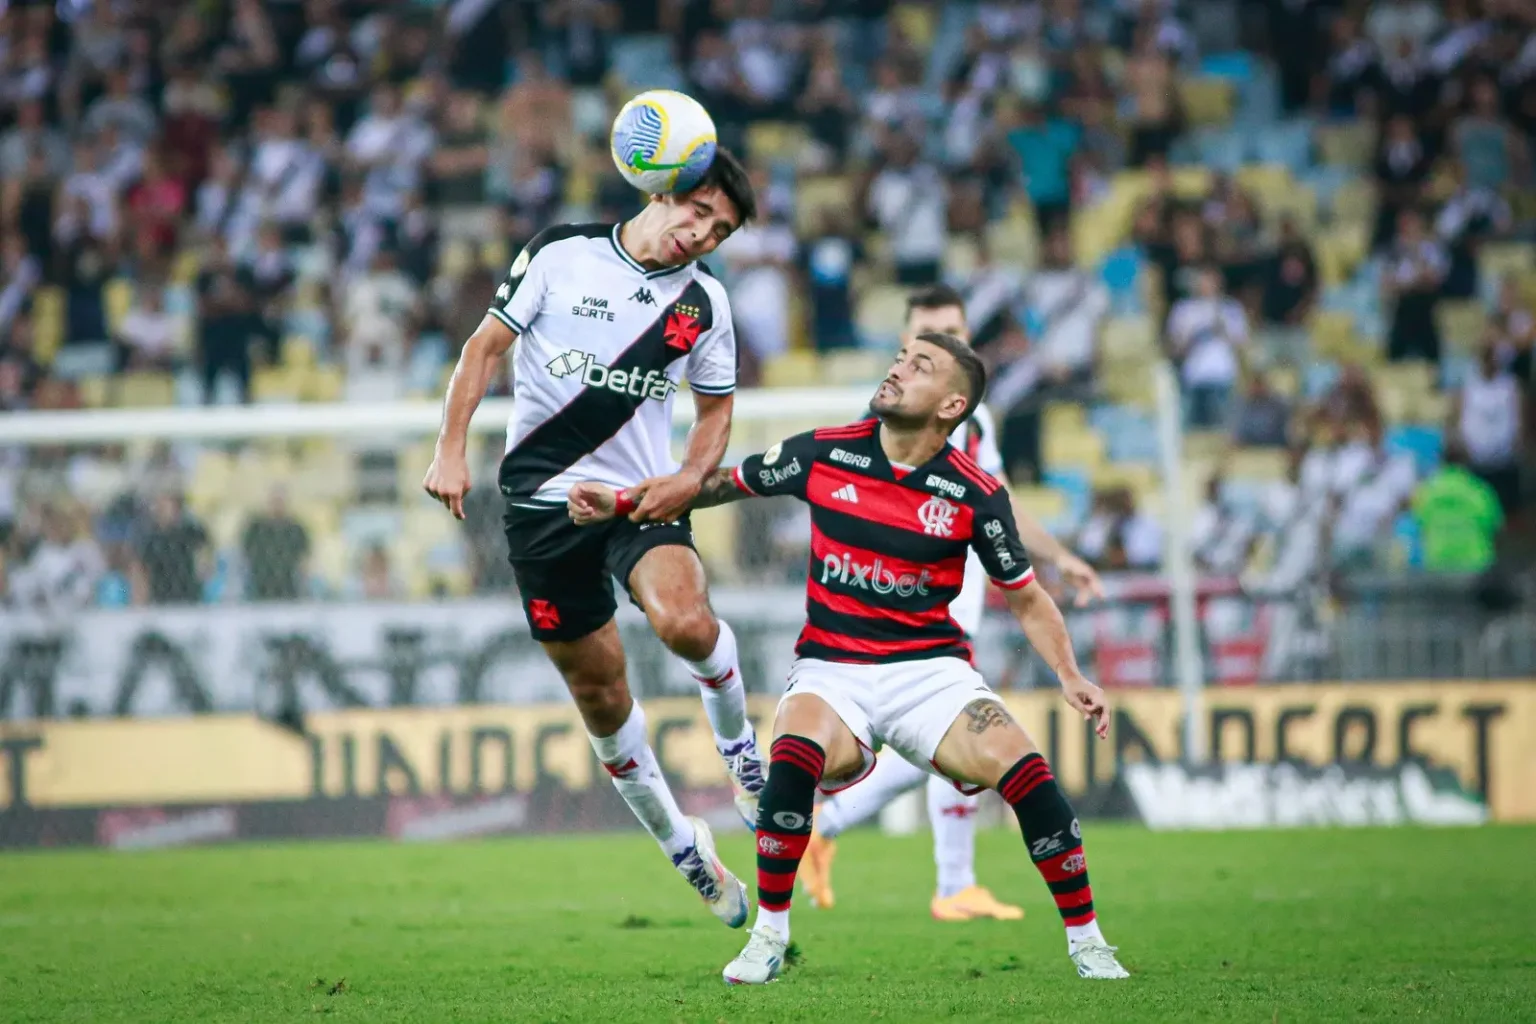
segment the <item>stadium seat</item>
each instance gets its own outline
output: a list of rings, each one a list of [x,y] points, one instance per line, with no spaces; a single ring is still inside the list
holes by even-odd
[[[823,383],[839,386],[874,384],[883,379],[891,364],[891,354],[885,350],[866,349],[862,350],[843,350],[826,353],[821,361]]]
[[[906,289],[895,285],[878,285],[869,288],[859,297],[855,315],[856,324],[863,336],[866,344],[882,347],[893,343],[900,334],[906,319]]]
[[[1367,169],[1373,160],[1375,145],[1375,133],[1365,120],[1319,125],[1314,134],[1319,154],[1324,164],[1359,171]]]
[[[1286,473],[1289,455],[1282,449],[1239,448],[1232,451],[1225,459],[1226,475],[1229,479],[1245,481],[1267,481],[1283,479]]]
[[[1444,344],[1450,351],[1472,351],[1481,343],[1487,320],[1487,312],[1481,304],[1474,300],[1463,300],[1459,301],[1443,300],[1436,306],[1435,315]]]
[[[814,387],[823,383],[820,355],[812,351],[799,350],[785,352],[765,360],[762,367],[762,384],[767,387]]]
[[[1062,491],[1049,487],[1018,487],[1011,490],[1011,496],[1018,506],[1050,530],[1058,531],[1064,526],[1069,525],[1072,518],[1068,498]]]
[[[1105,322],[1101,340],[1102,355],[1107,360],[1138,359],[1142,360],[1156,357],[1158,353],[1155,325],[1149,317],[1116,317]]]
[[[1045,465],[1053,468],[1062,467],[1073,467],[1092,472],[1105,463],[1104,443],[1101,436],[1093,431],[1085,428],[1076,430],[1043,431],[1042,456]]]
[[[1312,163],[1312,125],[1304,120],[1291,120],[1267,127],[1255,137],[1255,151],[1259,163],[1283,166],[1295,175]]]
[[[134,287],[128,280],[121,278],[113,278],[104,284],[102,293],[108,331],[112,336],[116,336],[126,315],[131,307],[134,296]]]
[[[171,375],[162,373],[128,373],[116,379],[115,386],[115,404],[130,408],[148,408],[168,406],[174,404],[175,383]]]
[[[1232,82],[1224,78],[1205,76],[1183,78],[1179,84],[1179,93],[1187,122],[1195,126],[1228,124],[1232,120],[1235,92]]]

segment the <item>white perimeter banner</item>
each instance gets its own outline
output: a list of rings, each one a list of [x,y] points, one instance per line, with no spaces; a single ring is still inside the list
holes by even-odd
[[[0,617],[0,720],[38,715],[170,715],[199,712],[272,711],[294,693],[302,710],[476,703],[526,704],[568,700],[562,681],[529,634],[520,605],[511,600],[477,599],[415,603],[240,604],[85,611],[64,621],[11,612]],[[710,602],[737,633],[745,682],[752,693],[781,692],[804,616],[804,589],[779,586],[750,589],[714,588]],[[639,611],[625,602],[618,616],[629,660],[629,685],[641,696],[695,693],[698,686],[684,667],[655,640]],[[982,668],[1000,672],[1025,642],[1015,626],[1004,621],[989,629],[977,655]]]

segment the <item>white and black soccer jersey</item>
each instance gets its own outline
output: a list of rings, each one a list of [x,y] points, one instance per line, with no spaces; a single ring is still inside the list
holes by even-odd
[[[621,249],[618,224],[556,226],[539,233],[517,257],[488,312],[520,335],[514,347],[514,408],[498,483],[510,503],[535,507],[563,506],[571,485],[589,480],[620,488],[678,469],[671,448],[671,406],[683,378],[697,392],[717,396],[735,391],[738,353],[726,289],[697,262],[649,272]]]

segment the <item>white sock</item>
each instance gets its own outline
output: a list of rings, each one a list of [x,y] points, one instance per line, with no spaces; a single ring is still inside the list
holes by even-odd
[[[887,751],[877,762],[869,776],[848,789],[823,801],[817,820],[817,831],[826,839],[834,838],[843,831],[873,817],[899,795],[917,786],[931,776],[891,751]]]
[[[974,868],[975,824],[978,797],[961,794],[949,780],[929,775],[927,786],[927,807],[934,838],[934,855],[937,872],[938,896],[949,897],[976,884]]]
[[[789,921],[789,910],[766,910],[759,905],[754,925],[754,930],[759,927],[766,927],[776,931],[784,941],[788,942],[790,936]]]
[[[615,734],[606,737],[588,736],[599,760],[612,775],[615,787],[640,821],[670,857],[677,857],[694,844],[694,826],[681,811],[669,789],[649,744],[645,716],[641,705],[636,701],[628,718]]]
[[[699,683],[704,707],[719,749],[729,749],[752,737],[752,727],[747,718],[745,694],[740,672],[736,639],[728,624],[722,619],[719,623],[719,635],[713,652],[703,661],[685,662]]]
[[[1101,931],[1096,917],[1086,924],[1066,927],[1069,949],[1069,954],[1075,951],[1079,943],[1090,941],[1099,944],[1108,945],[1107,941]]]

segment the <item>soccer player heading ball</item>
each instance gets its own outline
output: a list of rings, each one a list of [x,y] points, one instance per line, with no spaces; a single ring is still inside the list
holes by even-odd
[[[624,224],[559,225],[539,233],[515,259],[487,314],[466,344],[448,390],[441,433],[423,487],[461,519],[470,485],[465,441],[471,416],[515,341],[514,411],[499,477],[509,554],[528,623],[568,685],[599,760],[632,810],[716,916],[733,928],[746,924],[746,887],[719,862],[706,823],[681,813],[650,747],[644,712],[628,691],[612,583],[615,578],[643,610],[659,638],[699,679],[707,716],[730,774],[742,818],[754,822],[764,774],[745,700],[733,632],[711,612],[687,516],[688,507],[724,455],[730,432],[737,359],[730,305],[723,287],[698,262],[755,213],[755,199],[745,171],[732,155],[722,149],[691,191],[653,196],[639,215]],[[645,494],[634,517],[596,529],[578,530],[565,515],[567,491],[586,480]],[[672,403],[684,375],[690,382],[697,415],[680,467],[671,455]]]
[[[974,550],[1033,645],[1057,673],[1067,702],[1108,735],[1106,696],[1080,672],[1060,612],[1035,577],[1003,486],[947,441],[954,429],[973,413],[985,389],[985,369],[966,343],[947,334],[925,333],[906,343],[870,405],[875,418],[794,436],[733,468],[714,472],[689,507],[705,507],[756,496],[792,495],[812,506],[812,534],[806,622],[776,718],[767,784],[762,791],[757,826],[759,911],[750,941],[722,973],[729,983],[761,984],[777,977],[789,939],[789,907],[798,866],[810,837],[816,788],[832,793],[869,775],[880,743],[954,781],[996,789],[1016,812],[1029,854],[1055,897],[1067,928],[1070,957],[1083,978],[1126,978],[1097,923],[1077,818],[1034,743],[973,668],[967,636],[948,611],[962,584],[968,550]],[[571,487],[568,511],[577,524],[600,524],[632,511],[645,494],[588,482]]]

